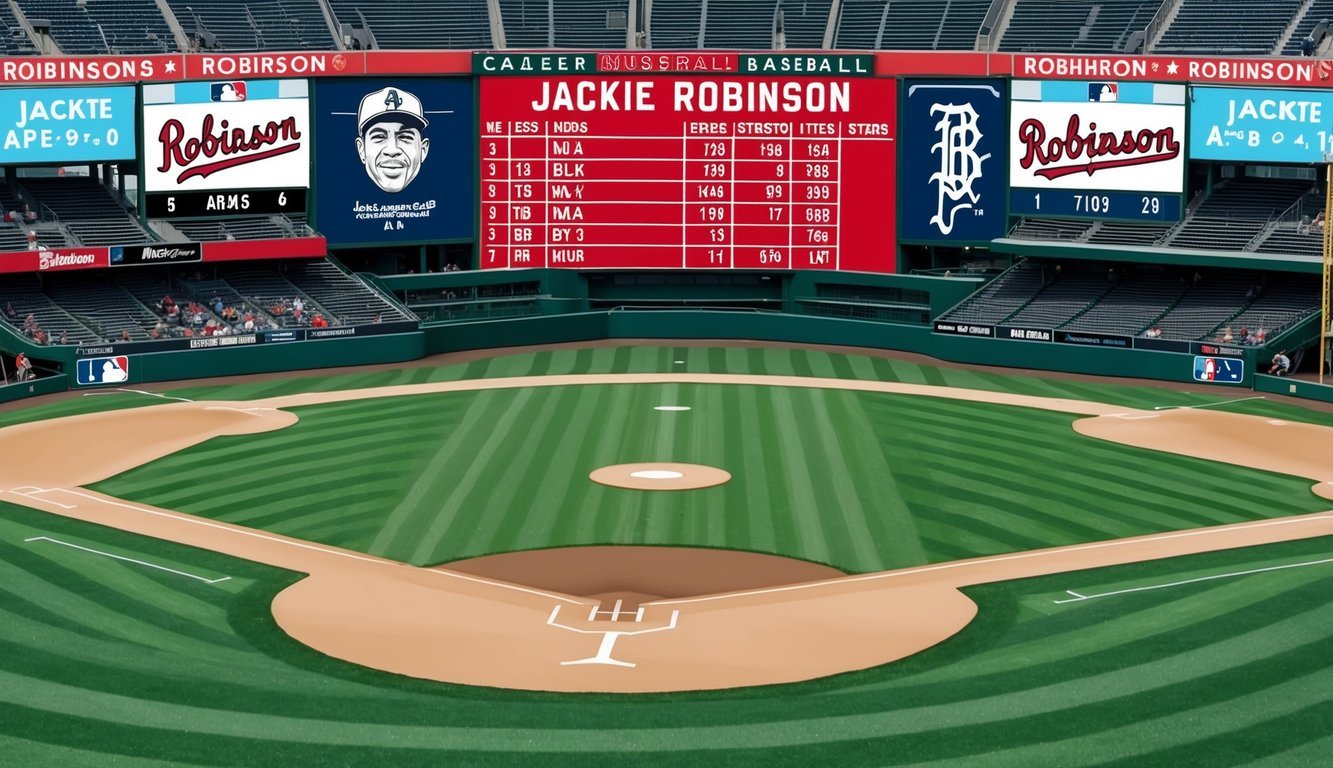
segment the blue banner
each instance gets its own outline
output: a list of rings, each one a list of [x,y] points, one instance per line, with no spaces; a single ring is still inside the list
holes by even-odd
[[[474,197],[475,139],[474,93],[471,81],[465,78],[403,78],[318,81],[315,87],[316,118],[315,185],[317,192],[315,227],[333,245],[403,244],[472,239],[475,233]]]
[[[918,80],[906,80],[901,122],[899,172],[901,211],[899,231],[902,240],[958,243],[987,242],[1004,234],[1006,221],[1005,194],[1007,151],[1005,112],[1005,83],[1001,80]]]
[[[1191,90],[1189,152],[1191,159],[1277,163],[1323,163],[1325,154],[1333,150],[1330,123],[1333,119],[1333,91],[1309,89],[1296,90],[1196,87]]]
[[[0,90],[0,126],[4,127],[3,143],[0,147],[0,164],[86,162],[135,159],[135,89],[132,85],[111,87],[26,88]]]

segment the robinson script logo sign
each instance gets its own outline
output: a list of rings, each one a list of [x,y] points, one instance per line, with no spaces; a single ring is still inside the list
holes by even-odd
[[[1024,170],[1032,170],[1035,175],[1051,180],[1074,174],[1084,173],[1091,176],[1099,170],[1167,162],[1180,156],[1181,146],[1173,127],[1099,131],[1097,121],[1090,121],[1084,130],[1078,113],[1069,116],[1062,134],[1048,135],[1048,128],[1040,118],[1032,117],[1023,121],[1018,128],[1018,139],[1025,151],[1018,163]]]
[[[181,119],[171,118],[163,123],[158,136],[162,159],[156,170],[163,174],[178,170],[177,184],[196,176],[204,178],[219,171],[260,161],[299,150],[303,136],[294,116],[243,127],[233,125],[229,119],[218,119],[211,113],[205,115],[198,126],[187,126]]]
[[[40,252],[38,267],[39,271],[54,269],[90,266],[95,265],[98,260],[96,253],[53,253],[44,251]]]

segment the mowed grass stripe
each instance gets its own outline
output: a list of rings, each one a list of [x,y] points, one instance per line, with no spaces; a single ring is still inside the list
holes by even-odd
[[[575,393],[560,391],[541,398],[535,398],[519,412],[518,432],[527,437],[520,441],[508,440],[518,445],[505,445],[496,458],[508,464],[511,481],[490,486],[484,482],[475,484],[470,494],[461,486],[445,502],[446,514],[457,514],[457,509],[469,508],[474,514],[455,517],[460,531],[471,531],[463,540],[462,551],[469,552],[495,551],[498,542],[512,539],[511,527],[523,525],[524,519],[532,513],[532,501],[541,496],[540,485],[533,483],[529,475],[544,466],[550,456],[541,454],[542,443],[531,436],[546,434],[555,429],[567,439],[571,438],[567,423],[556,424],[557,416],[568,407],[568,401]],[[482,505],[483,514],[476,515],[477,505]],[[431,559],[438,555],[438,549]]]
[[[415,564],[428,563],[451,530],[461,538],[463,528],[458,519],[462,508],[460,503],[474,487],[485,487],[488,494],[493,488],[484,484],[483,475],[488,467],[506,466],[508,454],[500,449],[515,435],[527,434],[525,414],[532,403],[540,400],[531,388],[497,393],[488,410],[491,416],[477,432],[452,443],[453,450],[447,454],[442,451],[437,453],[428,469],[428,473],[418,485],[425,492],[408,496],[422,510],[433,509],[433,519],[416,540],[416,544],[407,558],[396,558]],[[465,424],[460,426],[459,431],[466,429]]]
[[[472,442],[477,434],[490,434],[514,393],[508,391],[473,393],[462,398],[467,408],[460,420],[450,420],[439,426],[448,436],[438,441],[435,450],[426,452],[427,457],[416,478],[400,497],[393,499],[394,505],[387,515],[384,528],[371,543],[368,551],[372,554],[408,561],[421,532],[408,523],[415,519],[422,504],[430,504],[445,487],[451,486],[464,461],[459,457],[470,455],[468,451],[460,449]],[[428,408],[436,398],[432,397],[419,402]]]

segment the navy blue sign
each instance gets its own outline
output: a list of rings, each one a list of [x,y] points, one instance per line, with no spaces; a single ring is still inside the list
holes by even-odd
[[[407,244],[474,237],[474,102],[471,81],[460,78],[394,78],[318,81],[315,86],[316,120],[315,184],[317,191],[316,228],[332,245]]]
[[[900,140],[901,153],[899,168],[901,211],[899,230],[902,240],[945,242],[985,242],[1004,235],[1006,214],[1004,197],[1008,161],[1005,114],[1005,83],[1000,80],[950,80],[908,79],[905,84]]]

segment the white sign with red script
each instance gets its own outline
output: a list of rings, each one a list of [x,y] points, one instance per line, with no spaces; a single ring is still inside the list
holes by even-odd
[[[1136,191],[1180,194],[1183,189],[1185,161],[1185,108],[1181,105],[1092,102],[1054,102],[1012,101],[1010,119],[1010,186],[1025,188]]]
[[[144,189],[150,192],[308,187],[311,132],[306,81],[274,81],[221,80],[145,86],[142,126],[144,141]]]

